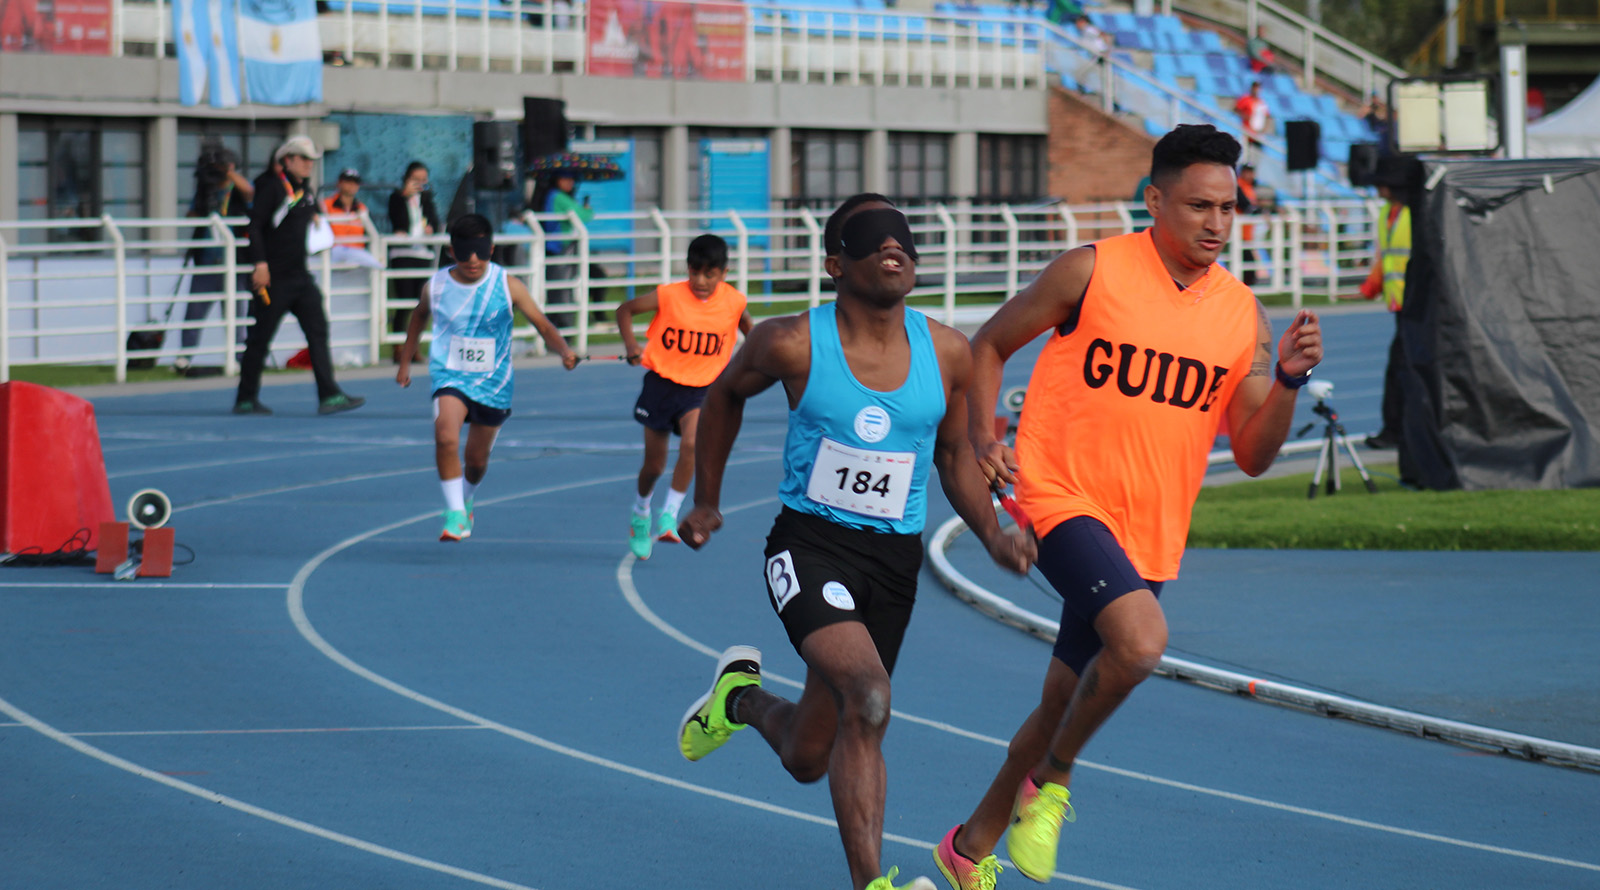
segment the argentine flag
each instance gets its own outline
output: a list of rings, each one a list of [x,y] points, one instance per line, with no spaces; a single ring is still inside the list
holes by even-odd
[[[240,10],[238,38],[249,99],[256,104],[293,105],[322,101],[322,55],[314,0],[240,0]]]
[[[233,107],[240,104],[236,26],[237,0],[173,0],[174,33],[177,37],[179,70],[179,100],[185,106],[197,105],[210,86],[210,105],[221,108]]]

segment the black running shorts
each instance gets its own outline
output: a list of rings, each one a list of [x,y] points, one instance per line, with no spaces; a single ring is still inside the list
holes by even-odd
[[[651,370],[646,373],[634,410],[635,420],[648,428],[660,431],[668,431],[682,435],[680,421],[684,414],[699,408],[704,400],[708,386],[694,387],[681,384],[664,377]]]
[[[775,521],[767,542],[765,575],[771,603],[781,619],[796,651],[809,633],[840,621],[862,622],[872,638],[884,668],[892,673],[914,603],[923,550],[920,536],[882,533],[852,529],[785,507]]]
[[[466,422],[469,424],[497,428],[503,425],[511,414],[511,410],[491,407],[482,404],[471,399],[458,389],[453,387],[443,387],[433,392],[435,403],[435,417],[437,417],[437,400],[443,396],[449,396],[463,403],[467,409]]]
[[[1081,677],[1086,666],[1104,645],[1093,624],[1101,610],[1112,601],[1134,590],[1149,589],[1158,597],[1164,582],[1149,582],[1140,577],[1111,531],[1100,520],[1087,516],[1076,516],[1058,524],[1039,543],[1038,567],[1062,598],[1060,628],[1052,654]]]

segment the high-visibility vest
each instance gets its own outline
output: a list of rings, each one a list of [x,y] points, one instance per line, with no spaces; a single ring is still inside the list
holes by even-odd
[[[1399,204],[1397,213],[1393,211],[1393,204],[1386,224],[1379,229],[1380,261],[1383,279],[1383,294],[1391,312],[1398,312],[1403,305],[1405,286],[1405,271],[1411,255],[1412,242],[1410,213],[1408,207]]]
[[[365,229],[360,221],[330,223],[331,228],[340,244],[357,247],[365,247]],[[367,208],[358,200],[352,210],[347,211],[338,206],[338,195],[333,195],[323,201],[324,211],[331,216],[344,216],[348,214],[358,214]]]

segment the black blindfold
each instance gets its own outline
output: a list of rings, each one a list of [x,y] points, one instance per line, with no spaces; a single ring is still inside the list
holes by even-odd
[[[465,262],[470,256],[475,256],[482,260],[487,261],[491,258],[493,240],[490,235],[477,238],[451,238],[451,244],[452,252],[457,262]]]
[[[911,260],[915,262],[919,259],[908,220],[900,211],[890,208],[878,208],[858,212],[847,219],[843,226],[841,236],[841,248],[845,255],[857,260],[865,259],[880,249],[887,238],[893,237]]]

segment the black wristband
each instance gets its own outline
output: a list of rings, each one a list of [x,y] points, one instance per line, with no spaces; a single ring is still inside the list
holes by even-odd
[[[1276,380],[1284,387],[1291,390],[1297,390],[1310,382],[1311,374],[1309,370],[1303,375],[1296,377],[1288,375],[1283,369],[1280,362],[1274,365]]]

